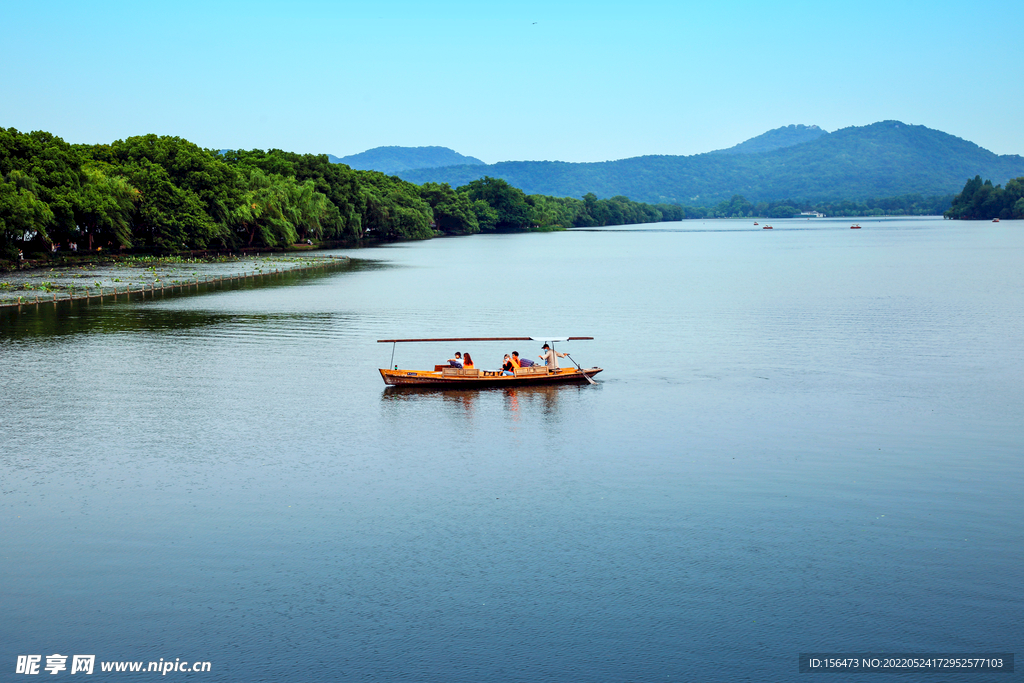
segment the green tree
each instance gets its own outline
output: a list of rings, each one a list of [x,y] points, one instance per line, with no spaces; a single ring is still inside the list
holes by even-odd
[[[982,181],[980,175],[966,182],[962,192],[954,197],[950,207],[943,215],[948,218],[980,220],[998,218],[1017,218],[1024,217],[1024,206],[1019,202],[1024,195],[1024,176],[1009,180],[1005,189],[998,185],[993,186],[991,180]]]
[[[530,208],[526,201],[526,196],[521,190],[510,185],[506,181],[488,177],[472,181],[468,185],[458,188],[458,191],[467,193],[472,201],[483,200],[496,211],[498,219],[494,227],[499,230],[523,230],[530,226]]]
[[[531,219],[532,225],[539,229],[545,230],[570,228],[574,226],[578,218],[584,210],[584,203],[580,200],[569,198],[559,198],[540,195],[528,195],[527,201],[531,208]]]
[[[217,152],[203,149],[181,137],[149,135],[132,137],[92,151],[95,159],[129,168],[148,162],[160,166],[165,172],[168,179],[174,186],[195,196],[205,211],[214,223],[223,225],[240,188],[237,172],[222,160]]]
[[[13,170],[0,177],[0,258],[13,260],[17,258],[17,242],[28,241],[38,236],[47,239],[46,226],[52,222],[53,215],[46,203],[40,200],[36,193],[38,187],[34,179],[19,171]]]
[[[316,191],[314,182],[310,180],[300,183],[295,178],[265,173],[255,166],[243,168],[242,172],[246,188],[235,205],[229,210],[229,223],[237,236],[248,245],[283,246],[297,242],[300,237],[321,239],[325,225],[336,224],[340,219],[337,209],[323,194]]]
[[[74,209],[83,180],[82,170],[83,154],[57,136],[41,131],[24,134],[11,128],[0,131],[0,175],[5,176],[12,171],[19,171],[32,179],[33,194],[49,208],[53,216],[42,238],[62,241],[75,232]]]
[[[374,237],[387,240],[402,239],[428,239],[433,236],[433,229],[429,226],[433,218],[431,208],[420,196],[418,187],[399,178],[372,171],[356,171],[361,187],[363,224],[367,232]]]
[[[227,152],[222,156],[228,164],[238,167],[257,167],[265,173],[295,177],[299,182],[312,181],[316,192],[323,194],[337,209],[336,216],[329,210],[331,217],[323,223],[322,238],[357,243],[364,235],[361,213],[364,201],[361,184],[355,171],[343,164],[332,164],[326,155],[297,154],[274,149],[266,153],[260,150]]]
[[[468,195],[462,192],[456,192],[446,183],[441,184],[428,182],[421,186],[419,191],[420,195],[430,206],[438,229],[449,234],[474,234],[480,231],[479,222],[473,208],[473,204]]]
[[[176,185],[162,166],[147,159],[141,159],[124,169],[132,186],[139,190],[140,196],[134,221],[134,234],[138,241],[148,246],[170,251],[176,251],[192,248],[205,248],[213,243],[226,247],[232,240],[226,225],[215,221],[206,210],[201,199],[192,191]]]
[[[485,201],[481,200],[474,200],[471,205],[472,209],[477,220],[478,225],[481,232],[495,232],[498,221],[498,212]]]
[[[127,247],[133,246],[132,222],[135,209],[141,198],[141,194],[124,176],[108,175],[96,163],[83,169],[84,179],[74,206],[74,216],[77,232],[84,235],[87,241],[87,248],[91,250],[96,240]]]

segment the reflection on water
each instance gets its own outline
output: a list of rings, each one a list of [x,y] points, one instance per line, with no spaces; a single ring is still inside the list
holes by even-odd
[[[538,412],[545,415],[553,415],[557,410],[560,397],[585,391],[598,391],[598,386],[574,384],[559,384],[507,387],[490,387],[468,390],[445,388],[388,386],[382,391],[381,400],[385,402],[421,402],[427,404],[436,404],[449,405],[461,409],[466,417],[472,417],[475,403],[482,400],[492,404],[495,397],[500,397],[502,405],[510,418],[514,420],[519,418],[521,411],[528,408],[533,412]]]
[[[30,339],[50,339],[79,334],[113,334],[178,333],[217,327],[249,328],[255,334],[265,334],[272,328],[283,330],[304,326],[323,327],[344,322],[349,316],[327,313],[311,314],[257,313],[239,314],[221,313],[205,310],[173,310],[132,306],[106,306],[98,310],[98,304],[87,305],[77,302],[60,310],[62,302],[58,302],[56,311],[50,304],[43,310],[11,315],[9,330],[0,341],[24,341]]]
[[[345,266],[335,266],[329,271],[281,272],[262,278],[246,280],[230,280],[193,286],[183,291],[177,289],[153,292],[139,292],[106,296],[101,299],[60,300],[0,308],[0,343],[6,341],[94,333],[132,333],[162,331],[179,331],[237,321],[238,315],[201,309],[191,310],[174,304],[217,293],[283,290],[301,296],[295,285],[325,282],[340,275],[387,269],[389,264],[367,259],[350,259]],[[249,316],[251,322],[270,320],[272,316]]]

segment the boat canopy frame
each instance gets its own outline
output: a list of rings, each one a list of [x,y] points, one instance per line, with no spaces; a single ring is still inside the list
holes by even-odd
[[[394,366],[394,356],[397,343],[453,342],[503,341],[538,341],[548,343],[588,340],[593,340],[593,337],[581,336],[531,336],[527,337],[481,337],[459,338],[421,338],[399,339],[387,339],[377,340],[377,343],[393,343],[391,360],[389,367]]]
[[[551,336],[531,336],[527,337],[482,337],[460,338],[424,338],[402,339],[387,339],[377,340],[378,343],[398,343],[421,342],[460,342],[483,341],[527,341],[560,342],[578,340],[593,340],[593,337]]]

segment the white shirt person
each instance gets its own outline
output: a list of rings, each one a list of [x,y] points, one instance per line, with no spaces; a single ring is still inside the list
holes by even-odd
[[[567,354],[554,351],[546,342],[542,348],[546,351],[538,357],[544,361],[546,366],[551,367],[557,370],[559,367],[558,362],[558,358],[563,358],[567,356]]]

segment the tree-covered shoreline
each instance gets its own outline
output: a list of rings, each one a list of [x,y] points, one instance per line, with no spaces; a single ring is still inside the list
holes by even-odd
[[[581,199],[528,195],[500,179],[482,178],[455,189],[444,183],[415,184],[374,171],[358,171],[329,161],[328,155],[297,154],[280,150],[220,151],[204,149],[182,138],[149,134],[98,145],[73,145],[48,132],[21,133],[13,128],[0,130],[0,259],[16,260],[19,254],[46,254],[53,246],[74,244],[82,251],[138,249],[164,253],[201,249],[230,250],[257,247],[285,247],[300,242],[327,242],[356,247],[369,242],[417,239],[484,232],[545,230],[683,219],[680,206],[642,204],[621,196],[602,200],[591,194]]]
[[[909,216],[942,215],[951,204],[953,195],[926,197],[914,194],[895,197],[869,199],[862,201],[839,200],[812,202],[788,199],[779,201],[752,203],[739,194],[710,207],[698,207],[684,206],[685,218],[788,218],[795,217],[802,212],[817,212],[831,217]]]
[[[796,201],[749,202],[741,194],[708,207],[639,203],[620,195],[603,200],[590,191],[580,199],[527,194],[500,178],[482,177],[455,188],[446,183],[429,182],[419,185],[380,172],[355,170],[329,160],[328,155],[299,154],[280,150],[221,151],[204,149],[182,138],[149,134],[98,145],[73,145],[48,132],[21,133],[13,128],[0,130],[0,260],[16,261],[21,251],[28,258],[45,255],[56,245],[76,245],[79,251],[178,253],[199,250],[234,251],[245,249],[286,248],[300,242],[356,247],[371,243],[493,232],[539,231],[711,218],[782,218],[813,210],[829,216],[940,215],[956,218],[1024,216],[1023,178],[1008,182],[1005,189],[975,177],[958,197],[909,195],[860,201]]]
[[[1009,180],[1004,188],[999,185],[993,185],[991,180],[982,181],[981,176],[977,175],[972,179],[968,180],[962,192],[953,199],[951,207],[944,214],[946,218],[969,220],[1014,219],[1024,218],[1024,176]]]

